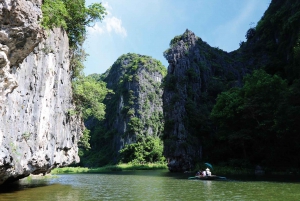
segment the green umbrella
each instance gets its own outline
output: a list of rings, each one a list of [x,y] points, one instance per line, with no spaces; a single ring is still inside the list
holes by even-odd
[[[213,170],[213,168],[211,164],[209,163],[205,163],[206,166]]]

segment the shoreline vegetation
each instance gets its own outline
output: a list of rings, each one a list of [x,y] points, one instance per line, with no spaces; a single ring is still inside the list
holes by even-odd
[[[51,174],[56,174],[75,173],[98,173],[109,172],[118,171],[137,170],[154,170],[165,169],[167,170],[168,168],[166,163],[154,163],[138,164],[134,164],[126,163],[128,164],[122,163],[124,164],[110,165],[109,165],[101,167],[90,168],[86,167],[70,167],[56,168],[51,171]]]
[[[56,174],[60,174],[93,173],[99,173],[119,171],[145,170],[166,170],[168,169],[167,164],[159,163],[134,164],[128,163],[124,163],[120,164],[114,165],[109,165],[101,167],[94,167],[90,168],[86,167],[70,167],[56,168],[51,171],[51,174],[55,175]],[[213,170],[210,171],[212,171],[214,175],[255,175],[255,170],[253,169],[244,168],[240,168],[225,166],[223,167],[215,166]],[[262,175],[300,175],[300,170],[293,169],[295,170],[275,171],[269,170],[265,170],[265,174]],[[188,171],[187,173],[195,173],[199,170]]]

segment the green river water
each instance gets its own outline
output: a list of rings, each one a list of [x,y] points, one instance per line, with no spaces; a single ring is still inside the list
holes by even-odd
[[[2,186],[0,190],[0,201],[83,201],[106,200],[166,200],[247,200],[265,200],[269,201],[274,200],[291,200],[295,201],[300,200],[300,180],[295,179],[289,181],[285,178],[276,178],[272,180],[264,178],[233,178],[227,176],[228,180],[224,181],[212,181],[190,180],[186,179],[192,174],[176,174],[165,171],[159,171],[130,171],[96,174],[72,174],[56,175],[50,178],[42,179],[24,179],[19,182],[9,186]]]

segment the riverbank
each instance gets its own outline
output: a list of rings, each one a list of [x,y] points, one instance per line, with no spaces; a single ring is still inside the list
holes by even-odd
[[[106,172],[117,171],[136,170],[152,170],[163,169],[167,169],[167,164],[155,163],[148,163],[146,164],[125,164],[109,165],[102,167],[93,168],[81,167],[70,167],[56,168],[51,171],[51,174],[55,174],[72,173],[97,173]]]
[[[51,171],[51,174],[78,173],[94,173],[109,172],[116,171],[139,170],[156,170],[163,169],[167,170],[168,169],[167,164],[155,163],[148,163],[146,164],[125,164],[109,165],[101,167],[90,168],[84,167],[70,167],[56,168]],[[215,175],[255,175],[255,169],[235,167],[223,166],[214,166],[212,170],[210,171]],[[300,175],[300,171],[299,169],[295,170],[287,169],[286,171],[282,170],[282,171],[267,169],[265,169],[264,174],[261,175]],[[199,170],[195,170],[190,172],[191,173],[195,173]],[[202,169],[204,168],[199,168]]]

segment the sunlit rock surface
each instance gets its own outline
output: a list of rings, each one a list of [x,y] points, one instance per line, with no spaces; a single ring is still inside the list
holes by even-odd
[[[30,174],[48,173],[52,168],[59,166],[64,166],[79,161],[77,143],[82,133],[82,124],[77,116],[69,116],[68,111],[74,108],[72,101],[71,73],[69,64],[70,60],[68,38],[64,31],[57,29],[46,34],[39,25],[42,16],[41,9],[42,0],[2,0],[0,3],[0,34],[0,184],[6,181],[13,181],[27,176]]]
[[[1,183],[8,179],[14,179],[32,174],[46,173],[56,166],[62,166],[79,161],[77,143],[81,135],[81,121],[75,116],[69,116],[68,111],[73,108],[69,63],[69,52],[68,39],[65,33],[57,29],[49,35],[48,39],[42,42],[24,61],[19,68],[12,69],[12,73],[19,86],[12,93],[8,94],[5,102],[1,104],[0,117],[0,180]]]

